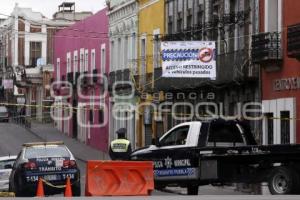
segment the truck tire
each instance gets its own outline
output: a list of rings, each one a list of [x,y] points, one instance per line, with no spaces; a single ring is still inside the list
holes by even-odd
[[[198,195],[199,186],[191,185],[187,187],[187,194],[190,195]]]
[[[278,168],[273,169],[269,177],[268,186],[271,194],[274,195],[278,195],[293,194],[297,192],[297,189],[299,181],[299,177],[297,172],[291,168],[285,167],[276,167]]]

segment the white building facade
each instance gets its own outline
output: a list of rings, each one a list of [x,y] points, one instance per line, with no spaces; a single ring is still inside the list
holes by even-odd
[[[137,75],[138,31],[138,1],[134,0],[109,0],[107,3],[109,10],[108,14],[109,18],[110,55],[110,67],[111,71],[109,75],[111,91],[114,85],[118,88],[111,92],[122,96],[122,98],[117,98],[116,95],[111,95],[110,99],[111,105],[111,109],[115,107],[114,111],[110,113],[110,141],[116,138],[115,132],[120,128],[127,128],[127,138],[131,141],[133,149],[135,146],[136,131],[135,122],[135,117],[130,118],[127,116],[135,116],[134,110],[127,110],[125,104],[129,104],[135,106],[137,102],[136,96],[132,97],[127,94],[135,90],[135,84],[128,87],[121,84],[122,82],[126,84],[129,82],[135,82],[131,80]],[[121,103],[125,105],[115,106]]]

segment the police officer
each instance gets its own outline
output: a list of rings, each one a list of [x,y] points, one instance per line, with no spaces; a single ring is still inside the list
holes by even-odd
[[[112,160],[129,160],[131,152],[132,152],[131,147],[130,141],[126,139],[126,134],[127,130],[124,128],[120,128],[116,133],[118,135],[118,139],[112,141],[110,145],[109,154]]]

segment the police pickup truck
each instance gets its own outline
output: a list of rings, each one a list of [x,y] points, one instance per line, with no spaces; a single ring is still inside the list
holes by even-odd
[[[257,145],[248,125],[244,122],[233,120],[227,120],[217,119],[207,122],[189,122],[180,124],[171,129],[160,138],[156,140],[155,145],[136,150],[131,155],[132,160],[149,160],[154,162],[154,169],[155,187],[159,189],[168,186],[178,186],[186,188],[189,195],[198,195],[198,186],[212,184],[245,183],[257,183],[268,182],[269,189],[272,194],[291,194],[300,193],[300,145]]]

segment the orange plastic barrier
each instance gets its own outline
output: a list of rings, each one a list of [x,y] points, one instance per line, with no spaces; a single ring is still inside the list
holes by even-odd
[[[87,166],[86,180],[85,195],[88,196],[145,196],[150,194],[154,189],[153,162],[139,162],[127,161],[129,162],[121,161],[88,161]]]

